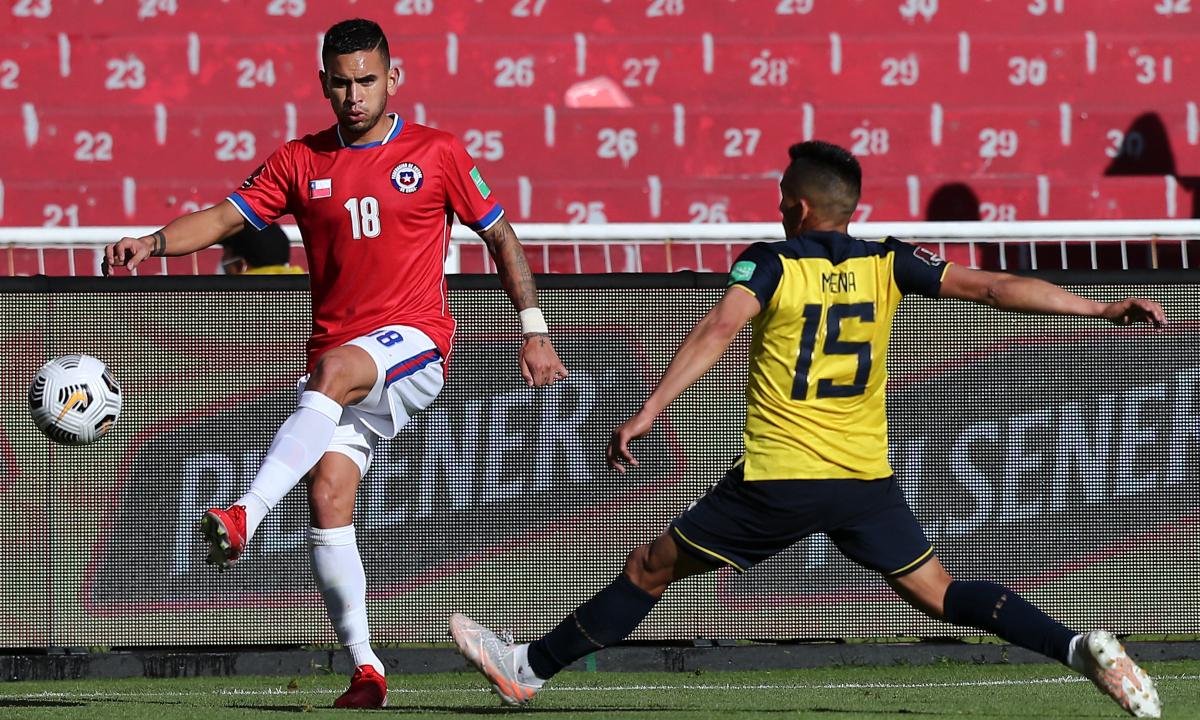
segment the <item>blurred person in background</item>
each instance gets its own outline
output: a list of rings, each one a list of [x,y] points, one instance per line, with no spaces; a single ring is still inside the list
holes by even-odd
[[[224,273],[228,275],[305,274],[303,268],[290,264],[290,242],[286,234],[278,224],[273,223],[260,231],[248,225],[233,235],[221,241],[223,248],[221,266]]]

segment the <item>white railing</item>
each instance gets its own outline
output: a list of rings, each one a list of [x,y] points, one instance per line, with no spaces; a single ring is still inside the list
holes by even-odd
[[[1134,247],[1150,252],[1150,267],[1159,267],[1158,254],[1165,248],[1172,248],[1173,267],[1190,268],[1188,241],[1200,240],[1200,220],[1120,220],[1114,221],[948,222],[879,222],[851,224],[850,234],[866,238],[893,236],[936,248],[939,254],[978,267],[983,247],[996,254],[1000,269],[1010,269],[1009,251],[1016,249],[1022,257],[1020,266],[1038,270],[1038,256],[1057,255],[1056,267],[1069,268],[1068,248],[1086,246],[1091,269],[1098,267],[1101,248],[1116,246],[1120,248],[1120,268],[1130,268],[1129,250]],[[745,223],[711,224],[613,223],[609,224],[520,224],[515,226],[536,270],[587,272],[653,271],[699,269],[724,271],[743,246],[754,241],[782,239],[779,223]],[[0,227],[0,275],[43,273],[90,275],[99,273],[102,247],[125,235],[145,235],[158,228],[148,226],[123,227]],[[446,266],[449,272],[493,270],[473,231],[457,225],[452,233],[452,253]],[[159,259],[159,273],[212,273],[216,260],[186,259]],[[566,250],[568,267],[555,267],[550,255]],[[582,259],[588,248],[602,248],[601,259]],[[295,243],[300,240],[297,227],[285,224],[284,229]],[[706,267],[704,258],[716,253],[718,267]],[[654,264],[645,259],[650,248],[658,250]],[[665,247],[670,267],[658,267]],[[473,253],[470,262],[463,255],[467,249]],[[569,268],[572,251],[576,267]]]

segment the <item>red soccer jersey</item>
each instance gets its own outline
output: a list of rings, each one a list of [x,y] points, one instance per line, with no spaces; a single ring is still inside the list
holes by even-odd
[[[450,133],[404,121],[394,114],[382,121],[394,123],[384,141],[345,146],[337,126],[284,144],[229,199],[252,226],[262,229],[288,212],[294,215],[304,241],[311,277],[313,328],[307,349],[310,372],[323,352],[388,324],[411,325],[427,334],[447,358],[456,324],[449,311],[444,270],[453,213],[478,233],[487,229],[503,216],[503,209],[489,198],[491,193],[462,144]]]

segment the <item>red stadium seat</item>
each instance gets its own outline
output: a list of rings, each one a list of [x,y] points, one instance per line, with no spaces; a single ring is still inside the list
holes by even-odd
[[[884,38],[847,35],[840,38],[840,72],[831,69],[835,97],[847,97],[846,88],[855,88],[854,94],[864,102],[888,106],[910,103],[951,102],[973,82],[960,64],[960,42],[956,34],[946,33],[933,36],[904,35]]]
[[[1117,93],[1125,104],[1147,104],[1150,108],[1166,102],[1182,102],[1196,98],[1194,79],[1200,69],[1200,50],[1194,43],[1180,42],[1179,36],[1165,35],[1147,38],[1125,33],[1096,33],[1095,63],[1082,78],[1079,100],[1111,103]],[[1192,21],[1192,32],[1200,31],[1200,26]]]
[[[234,179],[224,183],[217,181],[206,181],[189,182],[180,178],[166,180],[158,179],[146,179],[138,181],[136,185],[138,214],[146,224],[163,225],[181,215],[203,209],[223,201],[229,193],[237,189],[241,181]]]
[[[698,76],[704,72],[704,54],[701,36],[696,35],[680,38],[643,37],[639,38],[589,36],[584,38],[585,77],[605,76],[618,83],[635,105],[668,105],[673,103],[695,101],[690,93],[681,93],[681,89],[693,86]]]
[[[785,40],[767,38],[751,41],[743,37],[713,34],[701,38],[702,52],[701,70],[694,74],[688,95],[709,106],[726,106],[730,103],[747,108],[762,108],[767,112],[777,109],[781,97],[791,97],[796,102],[844,102],[845,89],[828,71],[832,62],[831,44],[825,38],[809,36]]]
[[[758,222],[779,220],[779,200],[778,175],[768,177],[723,177],[703,179],[686,179],[665,177],[663,181],[660,220],[667,222],[718,223],[731,222]]]
[[[814,137],[841,145],[857,156],[867,176],[895,171],[899,167],[915,172],[938,168],[942,166],[944,152],[933,144],[932,127],[934,112],[930,103],[915,106],[843,108],[817,107],[813,129]],[[781,149],[775,149],[776,157],[784,157]]]
[[[836,142],[856,152],[867,174],[860,219],[907,220],[976,214],[989,219],[1191,216],[1200,172],[1200,112],[1192,78],[1200,66],[1200,10],[1184,0],[970,2],[826,0],[489,0],[459,4],[446,0],[391,0],[376,9],[403,80],[391,105],[409,121],[427,121],[462,137],[515,221],[776,220],[777,182],[788,144],[811,137]],[[8,161],[0,171],[6,192],[0,223],[160,223],[186,208],[217,201],[283,142],[334,123],[316,80],[321,35],[334,21],[364,13],[356,0],[272,0],[188,4],[167,0],[98,4],[93,0],[21,0],[8,9],[9,31],[0,38],[0,149]],[[595,79],[608,81],[616,108],[566,107],[569,88]],[[538,260],[549,271],[571,263],[613,268],[613,253],[579,260],[573,248]]]
[[[1003,105],[1007,107],[1026,105],[1051,107],[1059,102],[1073,100],[1079,89],[1079,80],[1087,71],[1085,34],[1081,32],[1070,34],[1030,34],[1022,36],[997,36],[988,32],[967,35],[959,40],[960,61],[966,64],[968,71],[947,93],[946,104],[964,103],[977,107],[995,105],[997,98],[1003,98]]]
[[[548,146],[547,125],[557,115],[552,108],[548,119],[546,107],[501,107],[484,114],[470,108],[431,106],[423,109],[423,118],[415,117],[415,112],[405,109],[402,113],[406,120],[420,122],[455,134],[478,164],[481,171],[490,183],[492,177],[525,175],[556,172],[560,155]]]
[[[688,153],[685,147],[686,137],[682,109],[657,108],[653,109],[607,110],[566,109],[555,112],[554,155],[558,158],[569,158],[570,172],[557,171],[557,175],[617,178],[667,172]]]
[[[21,104],[30,102],[35,94],[44,90],[43,86],[51,76],[58,79],[60,70],[58,42],[55,35],[47,33],[20,35],[5,33],[0,36],[0,109],[17,107]]]
[[[195,43],[195,52],[199,60],[197,73],[188,77],[186,101],[190,105],[225,105],[232,108],[269,103],[325,104],[318,77],[320,38],[312,34],[276,35],[265,38],[257,36],[228,35],[218,31],[198,34],[188,43]]]
[[[137,219],[126,214],[122,183],[118,180],[77,181],[69,184],[38,179],[21,179],[16,180],[4,179],[4,224],[10,226],[34,226],[65,227],[99,225],[107,226],[136,224]]]
[[[924,163],[919,162],[906,164],[924,173],[955,174],[964,177],[987,175],[1045,174],[1060,173],[1065,176],[1076,175],[1079,170],[1080,153],[1064,143],[1061,111],[1055,105],[1040,107],[969,109],[947,105],[942,111],[940,146],[936,155]]]
[[[428,72],[425,79],[428,95],[425,99],[428,103],[467,104],[479,106],[523,104],[527,106],[561,102],[564,92],[570,84],[584,78],[578,66],[573,38],[560,36],[524,38],[508,38],[488,36],[465,36],[449,44],[445,52],[452,68]]]
[[[89,35],[82,42],[69,37],[68,49],[59,51],[68,54],[66,61],[69,66],[69,93],[59,98],[59,102],[100,106],[150,105],[155,102],[170,102],[184,99],[189,91],[189,82],[199,68],[189,58],[188,41],[186,35],[128,34],[124,35]]]
[[[283,104],[264,104],[238,108],[173,106],[168,116],[166,137],[161,152],[169,154],[173,166],[186,169],[188,176],[213,181],[224,181],[232,190],[275,150],[289,139],[289,109]],[[145,167],[145,172],[162,174],[163,169]],[[301,134],[312,131],[296,127],[296,133]]]
[[[66,180],[111,179],[115,176],[132,175],[147,167],[153,167],[155,158],[146,150],[154,146],[155,130],[155,115],[151,109],[134,105],[119,107],[58,106],[38,103],[27,106],[22,112],[23,147],[13,149],[24,167],[39,167],[42,173],[51,173]]]

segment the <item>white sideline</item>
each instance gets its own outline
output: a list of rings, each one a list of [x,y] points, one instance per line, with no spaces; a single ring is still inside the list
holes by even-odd
[[[886,683],[882,682],[803,684],[650,684],[611,686],[548,685],[547,689],[556,692],[614,692],[686,690],[693,691],[886,689],[930,689],[1088,683],[1088,679],[1079,675],[1048,678],[1037,678],[1006,680],[988,680],[936,683]],[[12,695],[0,692],[0,697],[12,699],[60,699],[164,697],[231,696],[274,696],[315,694],[322,695],[341,694],[341,689],[314,689],[288,690],[281,687],[260,690],[168,691],[127,692],[114,691],[68,692],[47,691]],[[489,687],[472,688],[434,688],[426,689],[404,688],[389,688],[389,694],[430,694],[441,695],[467,692],[490,693]],[[1155,681],[1200,681],[1200,675],[1155,675]]]

